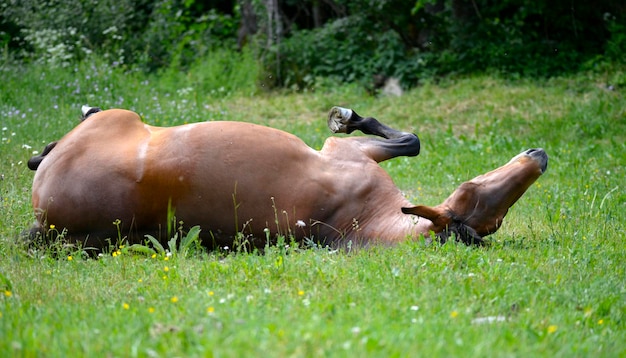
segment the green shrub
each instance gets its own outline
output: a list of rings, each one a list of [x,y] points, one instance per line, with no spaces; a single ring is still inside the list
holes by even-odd
[[[397,33],[367,23],[362,17],[346,17],[334,21],[319,29],[297,31],[290,37],[285,39],[279,46],[272,49],[271,55],[267,56],[263,64],[266,71],[276,74],[269,85],[282,85],[287,87],[306,88],[313,86],[317,78],[333,78],[342,82],[361,82],[365,84],[372,82],[373,75],[395,76],[410,81],[415,80],[415,69],[408,63],[409,57]]]
[[[116,65],[135,65],[150,71],[169,66],[173,63],[183,67],[191,63],[215,47],[229,47],[234,41],[238,20],[231,15],[218,13],[213,8],[197,13],[195,0],[163,0],[153,2],[146,0],[102,0],[96,1],[74,0],[22,0],[0,6],[0,44],[12,45],[12,49],[22,60],[61,66],[67,66],[91,55],[103,57],[110,63]],[[14,45],[9,39],[17,39]]]
[[[19,57],[28,61],[65,66],[95,52],[111,57],[113,61],[123,62],[125,54],[129,50],[123,39],[136,29],[136,24],[141,24],[146,12],[139,11],[148,1],[121,0],[84,1],[78,0],[22,0],[0,7],[0,17],[3,28],[10,29],[8,35],[15,39]]]
[[[139,56],[138,63],[143,67],[150,71],[169,66],[177,66],[184,68],[216,48],[224,48],[229,49],[234,48],[237,23],[237,19],[229,15],[219,13],[213,8],[202,14],[194,14],[192,8],[195,3],[194,1],[162,0],[155,4],[147,25],[135,48]]]
[[[413,86],[421,80],[449,74],[491,71],[514,76],[553,76],[578,70],[591,62],[623,62],[626,49],[626,24],[624,7],[617,0],[602,0],[592,3],[579,0],[555,1],[508,0],[497,2],[486,0],[336,0],[332,2],[307,2],[281,1],[276,16],[268,17],[267,2],[250,0],[225,2],[192,0],[9,0],[0,3],[0,43],[5,63],[12,59],[52,66],[69,66],[95,55],[111,65],[157,72],[167,68],[186,70],[205,57],[214,55],[216,49],[234,50],[244,8],[253,7],[257,19],[248,27],[258,29],[257,35],[246,38],[262,68],[261,85],[271,87],[311,88],[319,79],[361,83],[369,88],[375,75],[399,77],[404,86]],[[312,23],[313,8],[323,12]],[[266,33],[274,31],[269,40]],[[301,13],[290,14],[295,9]]]
[[[610,35],[610,37],[605,46],[605,53],[608,58],[614,61],[626,62],[626,58],[624,55],[626,52],[626,22],[624,19],[618,20],[615,15],[606,12],[605,19]]]
[[[345,81],[359,81],[370,82],[372,73],[400,77],[405,85],[415,85],[420,79],[447,74],[491,71],[517,76],[550,77],[579,70],[587,61],[603,54],[611,61],[622,61],[626,44],[624,11],[615,1],[607,0],[592,4],[580,1],[552,1],[508,0],[495,3],[487,0],[421,0],[417,1],[395,0],[376,1],[364,0],[338,0],[345,13],[316,30],[294,30],[276,46],[270,49],[272,55],[264,57],[264,68],[274,75],[275,84],[300,87],[309,85],[316,78],[329,76]]]

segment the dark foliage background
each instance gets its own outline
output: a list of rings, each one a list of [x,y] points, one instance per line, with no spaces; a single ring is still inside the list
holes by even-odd
[[[614,0],[585,1],[581,0],[378,0],[241,0],[237,1],[195,0],[5,0],[0,6],[0,43],[2,47],[4,63],[43,63],[56,66],[68,66],[91,56],[104,57],[111,65],[151,71],[167,68],[185,69],[218,50],[252,51],[262,71],[264,86],[309,87],[321,78],[370,84],[374,75],[399,77],[405,86],[415,85],[421,80],[452,74],[491,71],[517,76],[552,76],[594,67],[601,63],[625,62],[626,45],[626,2]]]

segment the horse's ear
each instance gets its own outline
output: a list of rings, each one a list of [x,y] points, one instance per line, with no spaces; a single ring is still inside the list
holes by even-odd
[[[401,209],[403,213],[408,214],[416,215],[427,219],[433,222],[437,226],[444,228],[452,221],[452,219],[449,211],[445,209],[440,206],[432,207],[420,205],[419,206],[409,207],[404,207]]]

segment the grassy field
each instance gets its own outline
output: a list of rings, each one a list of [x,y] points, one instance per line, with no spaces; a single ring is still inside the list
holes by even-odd
[[[399,98],[371,97],[358,87],[329,82],[302,93],[265,93],[254,88],[255,71],[245,71],[246,62],[228,72],[211,63],[200,64],[185,74],[173,72],[149,77],[92,63],[62,70],[32,68],[3,70],[0,92],[0,353],[5,356],[433,356],[583,356],[626,357],[626,250],[624,231],[626,200],[624,185],[626,161],[626,72],[621,68],[541,81],[481,77],[446,80],[437,84],[424,84]],[[78,251],[29,253],[14,241],[33,222],[29,191],[33,175],[24,164],[32,154],[76,126],[83,103],[104,108],[120,107],[136,110],[151,124],[168,125],[207,120],[243,120],[274,126],[296,134],[318,149],[329,134],[324,120],[331,105],[347,106],[401,129],[419,133],[423,150],[418,158],[398,158],[383,164],[413,203],[437,205],[463,181],[501,165],[525,148],[544,147],[550,156],[549,169],[512,209],[487,248],[475,248],[453,243],[429,245],[418,239],[395,247],[339,252],[319,248],[275,247],[260,255],[226,250],[190,255],[137,256],[124,247],[97,259],[82,259]]]

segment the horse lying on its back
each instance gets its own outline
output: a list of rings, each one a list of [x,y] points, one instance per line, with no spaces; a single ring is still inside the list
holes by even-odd
[[[330,110],[328,125],[333,132],[351,133],[356,130],[384,138],[362,137],[328,138],[320,151],[315,151],[294,135],[272,128],[241,122],[203,122],[168,128],[145,125],[136,113],[119,109],[105,110],[87,108],[82,122],[60,140],[47,146],[41,155],[31,158],[28,166],[35,171],[32,200],[37,222],[31,232],[46,235],[50,225],[66,230],[65,238],[86,247],[103,248],[118,237],[118,230],[130,243],[143,242],[146,233],[167,241],[168,212],[172,212],[187,227],[200,225],[205,245],[232,245],[236,233],[243,233],[252,244],[265,245],[267,236],[290,235],[297,240],[308,238],[317,242],[337,246],[346,241],[360,246],[375,243],[391,244],[432,233],[444,238],[452,233],[467,243],[482,243],[482,237],[497,231],[508,210],[547,168],[547,154],[541,149],[529,149],[516,156],[504,166],[464,183],[441,204],[433,207],[411,205],[378,163],[399,156],[417,156],[421,150],[417,135],[390,128],[371,117],[363,118],[351,109],[335,107]]]

